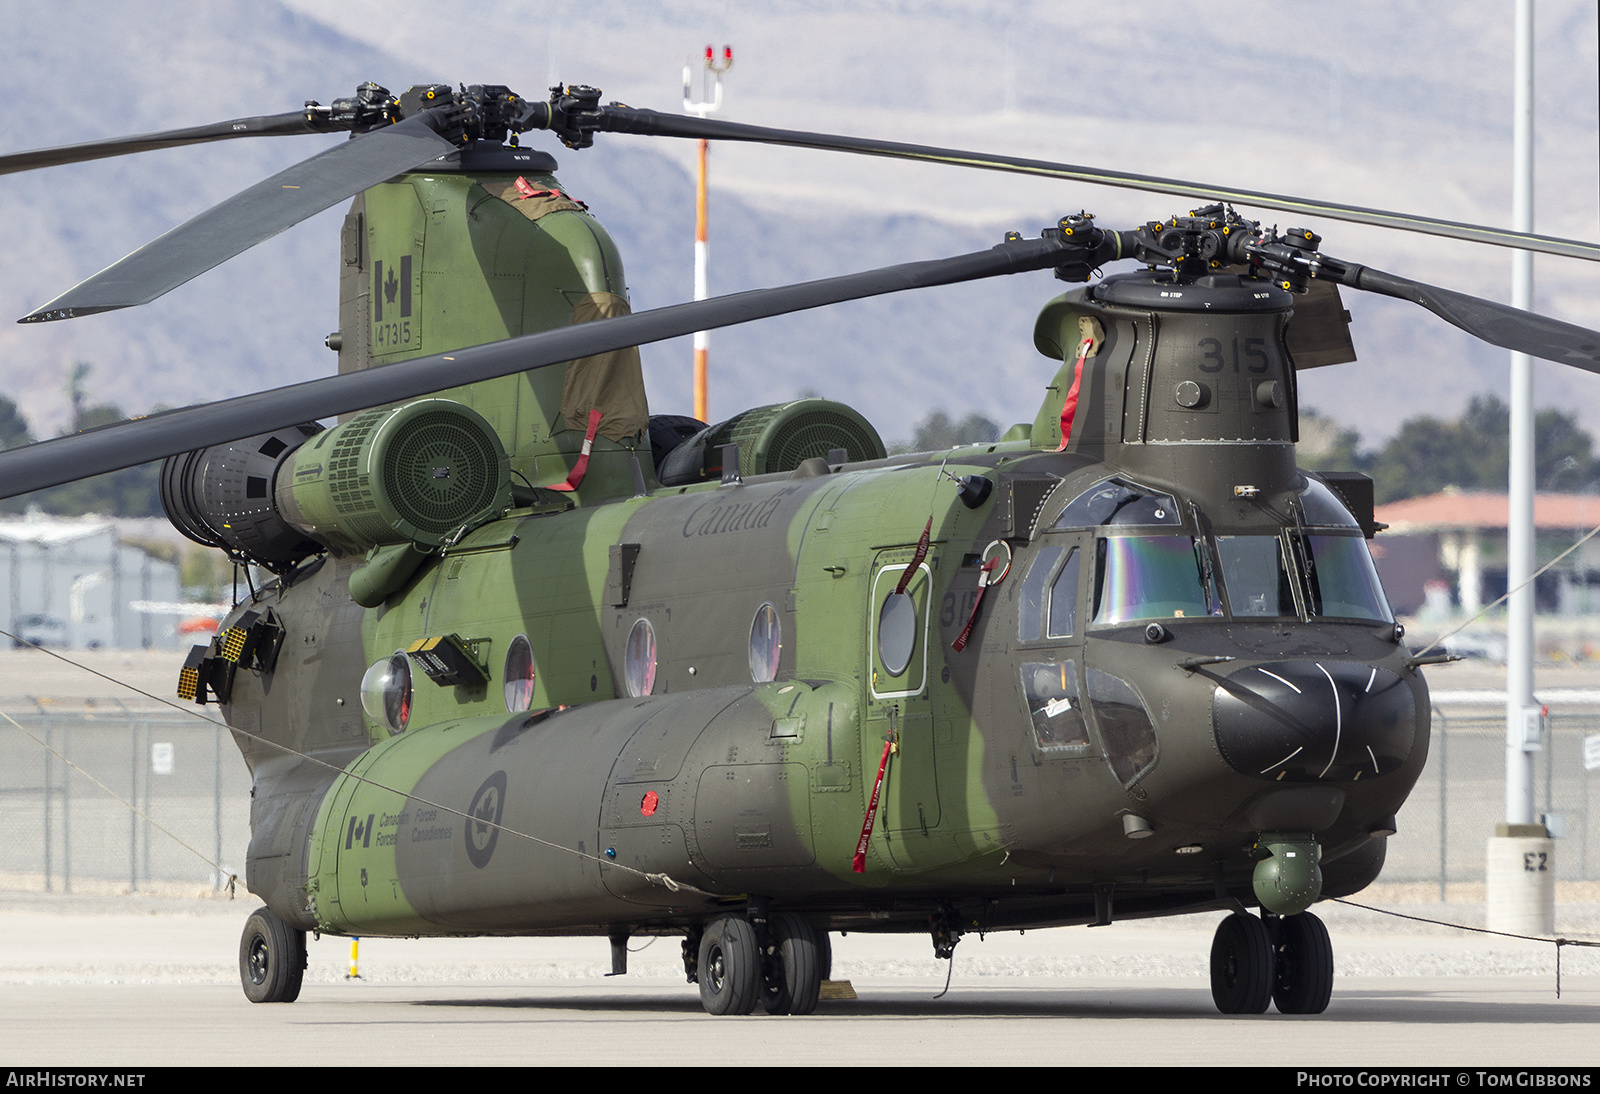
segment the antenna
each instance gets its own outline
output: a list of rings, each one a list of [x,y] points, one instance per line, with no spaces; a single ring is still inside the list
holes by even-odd
[[[694,84],[697,73],[693,62],[686,63],[683,70],[683,103],[685,111],[703,118],[720,109],[723,97],[722,76],[733,64],[732,47],[724,44],[720,61],[712,45],[705,46],[703,62],[698,71],[699,81],[698,96]],[[708,299],[707,261],[708,257],[707,232],[707,176],[709,141],[702,139],[698,141],[697,160],[696,221],[694,286],[694,300]],[[699,420],[708,421],[707,394],[709,332],[699,330],[694,336],[693,415]]]

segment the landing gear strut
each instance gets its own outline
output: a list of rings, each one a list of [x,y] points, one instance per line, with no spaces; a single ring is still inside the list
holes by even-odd
[[[1331,997],[1334,957],[1328,932],[1318,917],[1307,912],[1266,921],[1245,913],[1232,914],[1218,926],[1211,950],[1211,977],[1213,998],[1219,1011],[1229,1014],[1261,1014],[1271,1002],[1284,1014],[1314,1014],[1323,1012]]]
[[[249,1000],[256,1003],[293,1002],[299,994],[307,961],[305,932],[291,928],[267,907],[260,907],[247,921],[240,943],[239,966],[243,990]]]

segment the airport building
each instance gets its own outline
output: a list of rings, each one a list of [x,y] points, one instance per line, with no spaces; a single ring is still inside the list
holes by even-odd
[[[101,517],[59,518],[36,513],[0,519],[0,620],[16,645],[25,642],[66,649],[176,649],[186,640],[177,634],[180,616],[142,609],[182,601],[179,567],[120,539],[114,522]]]

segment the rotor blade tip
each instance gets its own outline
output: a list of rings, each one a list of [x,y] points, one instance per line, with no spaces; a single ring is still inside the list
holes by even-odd
[[[42,309],[16,320],[20,324],[52,322],[115,310],[119,310],[130,305],[117,304],[101,306],[83,306],[55,309]]]

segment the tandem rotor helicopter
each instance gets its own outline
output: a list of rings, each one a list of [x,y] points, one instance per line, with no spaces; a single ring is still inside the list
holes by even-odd
[[[1380,587],[1366,543],[1376,531],[1369,480],[1297,467],[1297,370],[1354,360],[1339,286],[1408,299],[1488,342],[1600,372],[1600,334],[1324,255],[1311,228],[1269,229],[1234,212],[1235,203],[1600,260],[1594,244],[1076,166],[744,125],[602,104],[597,89],[570,85],[532,102],[501,86],[419,85],[398,96],[372,83],[327,107],[0,157],[0,173],[237,137],[349,131],[352,139],[261,182],[140,249],[22,320],[59,320],[146,302],[313,213],[353,197],[342,233],[338,376],[169,412],[0,453],[5,496],[163,457],[162,503],[184,534],[272,573],[182,665],[180,697],[220,707],[254,776],[246,885],[263,901],[240,940],[240,980],[252,1002],[295,1000],[306,964],[306,935],[605,935],[620,973],[631,935],[682,936],[685,972],[712,1014],[810,1013],[830,966],[829,931],[928,932],[942,957],[967,933],[1223,910],[1211,953],[1212,995],[1224,1013],[1320,1013],[1333,989],[1333,947],[1311,906],[1373,882],[1430,744],[1426,683]],[[1196,209],[1119,230],[1079,213],[981,252],[630,314],[622,261],[608,234],[519,135],[538,129],[579,150],[604,132],[757,141],[1016,172],[1194,197]],[[1126,261],[1136,265],[1048,301],[1033,342],[1056,365],[1035,418],[996,443],[892,458],[861,414],[821,398],[760,407],[715,424],[648,413],[636,346],[693,332],[905,289],[1047,269],[1071,284]]]

